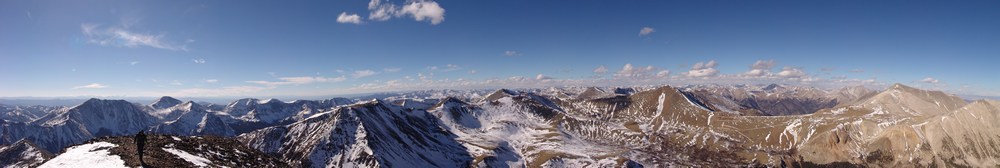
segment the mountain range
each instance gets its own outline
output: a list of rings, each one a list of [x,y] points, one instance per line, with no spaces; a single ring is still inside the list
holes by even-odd
[[[1000,102],[992,100],[968,101],[951,94],[895,84],[879,91],[860,86],[831,89],[771,84],[767,85],[710,85],[623,87],[561,87],[530,89],[468,90],[437,90],[318,100],[239,99],[228,104],[204,104],[163,97],[147,105],[120,100],[91,99],[73,107],[18,106],[0,105],[0,137],[2,164],[31,167],[57,161],[68,164],[62,157],[78,148],[95,148],[99,146],[124,146],[129,142],[121,138],[143,130],[155,134],[161,139],[174,138],[183,139],[171,144],[192,143],[209,147],[240,149],[261,154],[221,157],[195,148],[172,152],[180,166],[231,166],[239,164],[203,164],[228,162],[241,157],[265,157],[276,160],[267,164],[278,167],[640,167],[717,167],[754,166],[961,167],[1000,167]],[[199,156],[195,161],[182,159],[189,155]],[[128,156],[121,165],[134,165]],[[214,138],[211,142],[196,139]]]

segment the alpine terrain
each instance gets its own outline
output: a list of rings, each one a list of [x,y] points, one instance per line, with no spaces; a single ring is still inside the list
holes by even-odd
[[[205,104],[163,97],[147,105],[120,100],[91,99],[72,107],[4,106],[0,155],[6,156],[0,163],[14,167],[59,167],[82,164],[139,167],[131,135],[141,131],[150,132],[149,166],[186,167],[242,167],[250,165],[268,167],[641,167],[738,167],[745,166],[788,167],[835,166],[880,167],[1000,167],[1000,102],[993,100],[967,100],[939,91],[923,90],[898,84],[877,91],[861,86],[827,89],[799,86],[772,84],[768,85],[700,85],[615,88],[577,87],[526,89],[419,91],[322,100],[281,101],[276,99],[240,99],[226,105]]]

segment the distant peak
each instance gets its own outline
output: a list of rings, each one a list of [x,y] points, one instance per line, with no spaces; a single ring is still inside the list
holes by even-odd
[[[784,87],[778,84],[777,84],[771,83],[773,84],[770,84],[764,87],[763,90],[772,90],[781,88],[785,88]]]
[[[187,109],[188,110],[193,111],[197,111],[202,110],[201,105],[195,102],[191,101],[188,101],[184,103],[182,107]]]
[[[172,107],[177,105],[183,103],[183,102],[179,100],[169,96],[163,96],[155,101],[149,106],[151,106],[155,108],[160,109]]]
[[[196,106],[201,104],[199,104],[193,101],[186,101],[188,102],[184,102],[183,104],[188,105],[192,105]]]
[[[445,107],[460,106],[464,106],[469,104],[465,102],[460,100],[457,98],[450,97],[446,97],[431,107],[433,109],[437,109]]]
[[[96,102],[101,101],[101,99],[95,98],[91,98],[84,102],[84,104],[85,104],[89,102]]]
[[[458,99],[459,98],[450,97],[450,96],[443,99],[439,102],[442,104],[449,103],[468,104],[463,101]]]
[[[241,98],[243,99],[239,99],[236,101],[246,102],[258,100],[254,98]]]
[[[95,98],[91,98],[89,99],[83,103],[81,104],[93,104],[97,103],[112,102],[123,102],[128,103],[127,101],[123,100],[113,100],[101,99]]]
[[[886,90],[896,90],[904,92],[926,92],[930,90],[927,90],[916,88],[899,83],[895,83]]]
[[[900,83],[895,83],[889,88],[894,89],[915,89],[909,86],[905,85],[904,85]]]
[[[158,101],[179,101],[179,100],[174,98],[170,96],[163,96],[159,98]]]
[[[263,100],[258,102],[258,104],[263,104],[272,103],[281,102],[280,100],[273,98],[268,98],[270,99]]]
[[[603,93],[604,91],[599,88],[595,87],[586,87],[588,88],[584,91],[590,91],[601,92]]]
[[[511,90],[505,89],[498,89],[498,90],[486,96],[483,100],[484,101],[493,101],[501,98],[510,96],[517,95],[517,92]]]
[[[510,95],[516,95],[517,93],[518,92],[507,89],[499,89],[493,93],[502,93]]]
[[[350,105],[352,106],[357,107],[369,107],[380,106],[384,106],[386,103],[381,100],[372,98],[374,99],[372,99],[367,101],[360,102],[355,104]]]
[[[86,101],[76,106],[72,107],[73,108],[90,107],[97,107],[105,105],[133,105],[129,102],[124,100],[109,100],[93,98],[91,98]]]

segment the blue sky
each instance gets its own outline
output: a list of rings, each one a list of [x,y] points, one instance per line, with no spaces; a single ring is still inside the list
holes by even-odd
[[[460,89],[581,85],[608,86],[615,85],[725,83],[783,83],[835,87],[851,85],[883,86],[894,82],[967,95],[1000,96],[1000,72],[996,67],[1000,55],[1000,1],[608,1],[366,1],[360,0],[292,1],[98,1],[1,0],[0,9],[0,97],[32,96],[39,97],[79,96],[151,96],[170,95],[186,97],[240,96],[314,96],[424,89]]]

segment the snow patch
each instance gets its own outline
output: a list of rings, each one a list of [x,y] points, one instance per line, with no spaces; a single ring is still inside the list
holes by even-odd
[[[802,123],[801,119],[796,119],[789,124],[779,136],[779,143],[782,143],[783,138],[789,138],[789,146],[793,146],[791,145],[798,141],[798,130],[797,128],[802,125]]]
[[[656,116],[660,116],[662,114],[665,97],[666,96],[665,93],[661,93],[661,94],[658,98],[658,103],[656,112]]]
[[[125,163],[120,156],[114,155],[110,155],[109,149],[119,146],[118,145],[106,142],[94,142],[96,143],[85,144],[68,148],[65,153],[59,155],[40,166],[40,168],[73,167],[91,167],[114,168],[120,167],[125,168]]]
[[[831,111],[834,115],[839,115],[844,113],[848,110],[847,109],[842,107],[843,108],[838,108]]]
[[[205,158],[199,156],[193,155],[187,152],[180,150],[172,148],[161,148],[165,151],[173,154],[188,162],[200,167],[204,167],[209,166],[207,165],[211,163],[211,161]]]
[[[714,117],[714,113],[709,113],[709,115],[707,121],[707,126],[710,126],[707,128],[711,129],[712,127],[711,128],[712,117]]]

